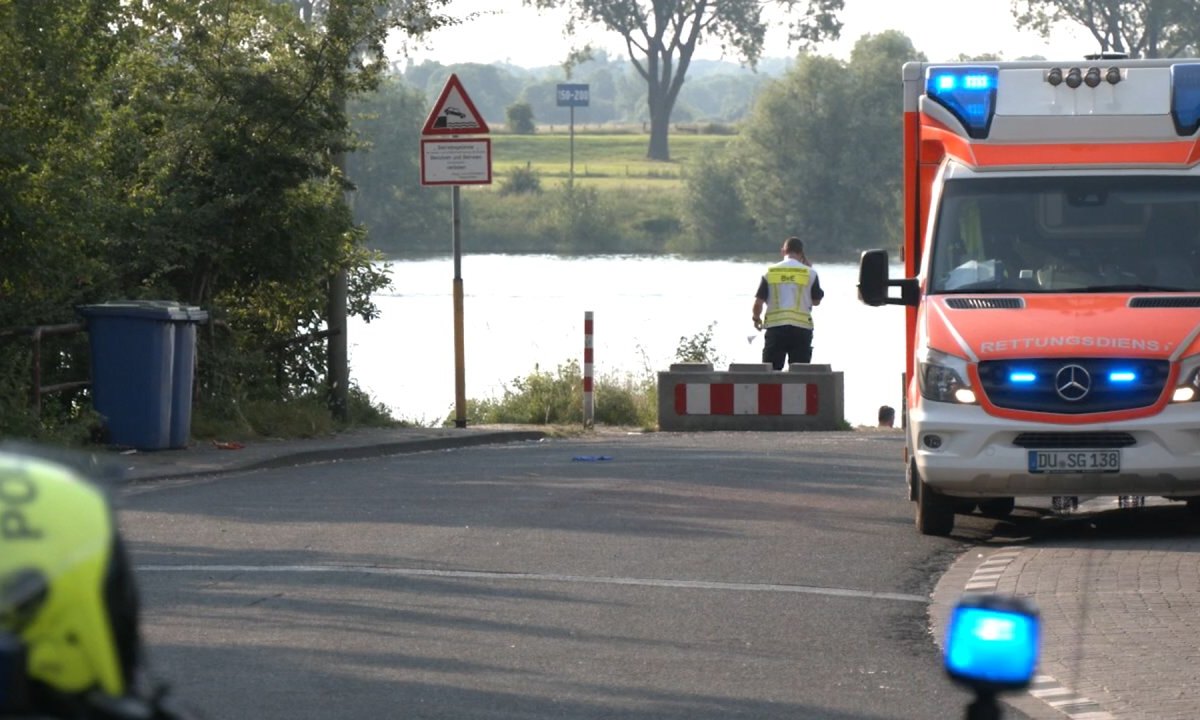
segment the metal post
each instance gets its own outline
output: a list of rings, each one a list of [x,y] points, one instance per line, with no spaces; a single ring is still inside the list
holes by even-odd
[[[41,409],[41,347],[42,327],[35,327],[32,332],[32,402],[35,415],[40,417]]]
[[[573,186],[574,174],[574,133],[575,111],[574,103],[570,107],[570,128],[569,132],[570,142],[570,158],[569,181],[569,186]]]
[[[593,372],[594,365],[593,344],[594,316],[592,311],[586,311],[584,321],[584,332],[585,336],[583,374],[583,397],[582,401],[583,413],[583,423],[585,427],[592,427],[594,423],[593,388]]]
[[[330,280],[329,301],[327,326],[330,331],[327,348],[330,386],[330,408],[334,418],[345,421],[348,413],[348,390],[349,380],[347,331],[347,313],[348,275],[345,266],[340,266],[335,271]]]
[[[463,284],[461,274],[461,231],[460,208],[460,187],[455,184],[452,188],[452,232],[454,276],[453,281],[454,343],[455,359],[455,428],[463,428],[467,427],[465,385],[465,362],[463,322]]]

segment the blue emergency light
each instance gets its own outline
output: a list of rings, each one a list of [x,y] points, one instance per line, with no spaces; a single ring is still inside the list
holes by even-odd
[[[1200,127],[1200,63],[1187,63],[1171,65],[1172,115],[1177,132],[1181,136],[1192,136]]]
[[[926,78],[926,95],[950,111],[964,126],[970,137],[979,139],[987,137],[995,110],[999,68],[987,66],[936,66],[928,68]]]
[[[1010,373],[1009,378],[1011,384],[1030,384],[1035,382],[1037,378],[1036,373],[1029,371],[1015,370]]]
[[[1131,370],[1116,370],[1109,372],[1108,377],[1110,383],[1117,384],[1126,384],[1135,382],[1137,379],[1137,373]]]
[[[1027,687],[1033,678],[1039,654],[1040,633],[1038,613],[1032,605],[1021,598],[993,595],[965,596],[952,611],[944,652],[945,667],[952,679],[985,694]]]

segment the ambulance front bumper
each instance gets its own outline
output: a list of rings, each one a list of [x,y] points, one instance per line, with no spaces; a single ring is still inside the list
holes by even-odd
[[[1069,425],[1008,420],[991,416],[978,406],[922,401],[919,407],[910,410],[908,420],[909,440],[920,477],[931,487],[947,495],[969,497],[1095,495],[1132,495],[1178,497],[1200,496],[1200,403],[1172,404],[1155,416],[1123,422]],[[1133,443],[1123,447],[1096,447],[1111,442],[1114,433],[1127,434]],[[1090,469],[1075,472],[1076,461]],[[1014,444],[1020,434],[1027,446]],[[1112,472],[1114,460],[1120,468]]]

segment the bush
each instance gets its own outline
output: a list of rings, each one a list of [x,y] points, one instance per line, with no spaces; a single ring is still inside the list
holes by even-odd
[[[530,375],[514,380],[511,387],[506,386],[501,399],[467,400],[467,423],[490,424],[524,424],[543,425],[582,424],[582,375],[578,361],[572,360],[558,366],[555,372],[542,371],[536,366]],[[597,377],[594,392],[594,417],[596,424],[653,428],[657,426],[657,388],[651,375],[638,376],[628,374]],[[443,425],[450,426],[455,420],[451,414]]]
[[[264,437],[285,438],[304,438],[325,435],[353,427],[385,427],[399,425],[384,405],[373,402],[366,392],[356,386],[351,386],[348,394],[347,421],[338,423],[332,417],[326,397],[322,394],[309,394],[289,399],[261,397],[247,397],[217,401],[201,399],[193,408],[192,437],[203,440],[240,440]]]
[[[596,424],[603,425],[655,429],[657,425],[657,386],[653,377],[648,375],[638,376],[632,374],[604,376],[596,379],[594,397],[594,418]]]
[[[515,134],[533,134],[535,130],[534,116],[532,107],[529,103],[523,102],[519,102],[508,106],[506,110],[507,124],[509,131]]]
[[[524,168],[515,168],[505,177],[501,180],[498,192],[499,196],[506,196],[528,194],[542,194],[540,175],[528,162]]]
[[[758,245],[762,236],[759,228],[742,199],[738,166],[731,153],[721,156],[707,156],[702,158],[688,174],[682,213],[688,233],[679,236],[679,243],[669,248],[673,252],[692,253],[737,253]]]
[[[565,184],[553,197],[547,213],[540,218],[544,232],[555,238],[558,251],[593,253],[613,252],[621,249],[621,240],[618,230],[617,214],[613,205],[600,195],[596,188]]]
[[[524,378],[514,379],[512,387],[505,386],[501,399],[469,400],[467,404],[468,422],[487,424],[565,424],[582,422],[582,375],[578,361],[573,360],[559,366],[554,373],[540,370],[537,365],[532,373]],[[453,417],[448,417],[445,425],[453,425]]]
[[[716,353],[713,337],[713,329],[717,323],[711,322],[705,330],[690,337],[681,336],[676,351],[676,361],[682,363],[710,363],[715,366],[723,363],[723,358]]]

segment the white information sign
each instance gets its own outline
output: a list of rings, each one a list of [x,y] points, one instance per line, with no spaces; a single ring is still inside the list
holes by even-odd
[[[423,139],[421,141],[421,169],[423,185],[445,185],[492,184],[491,138],[451,139]]]

